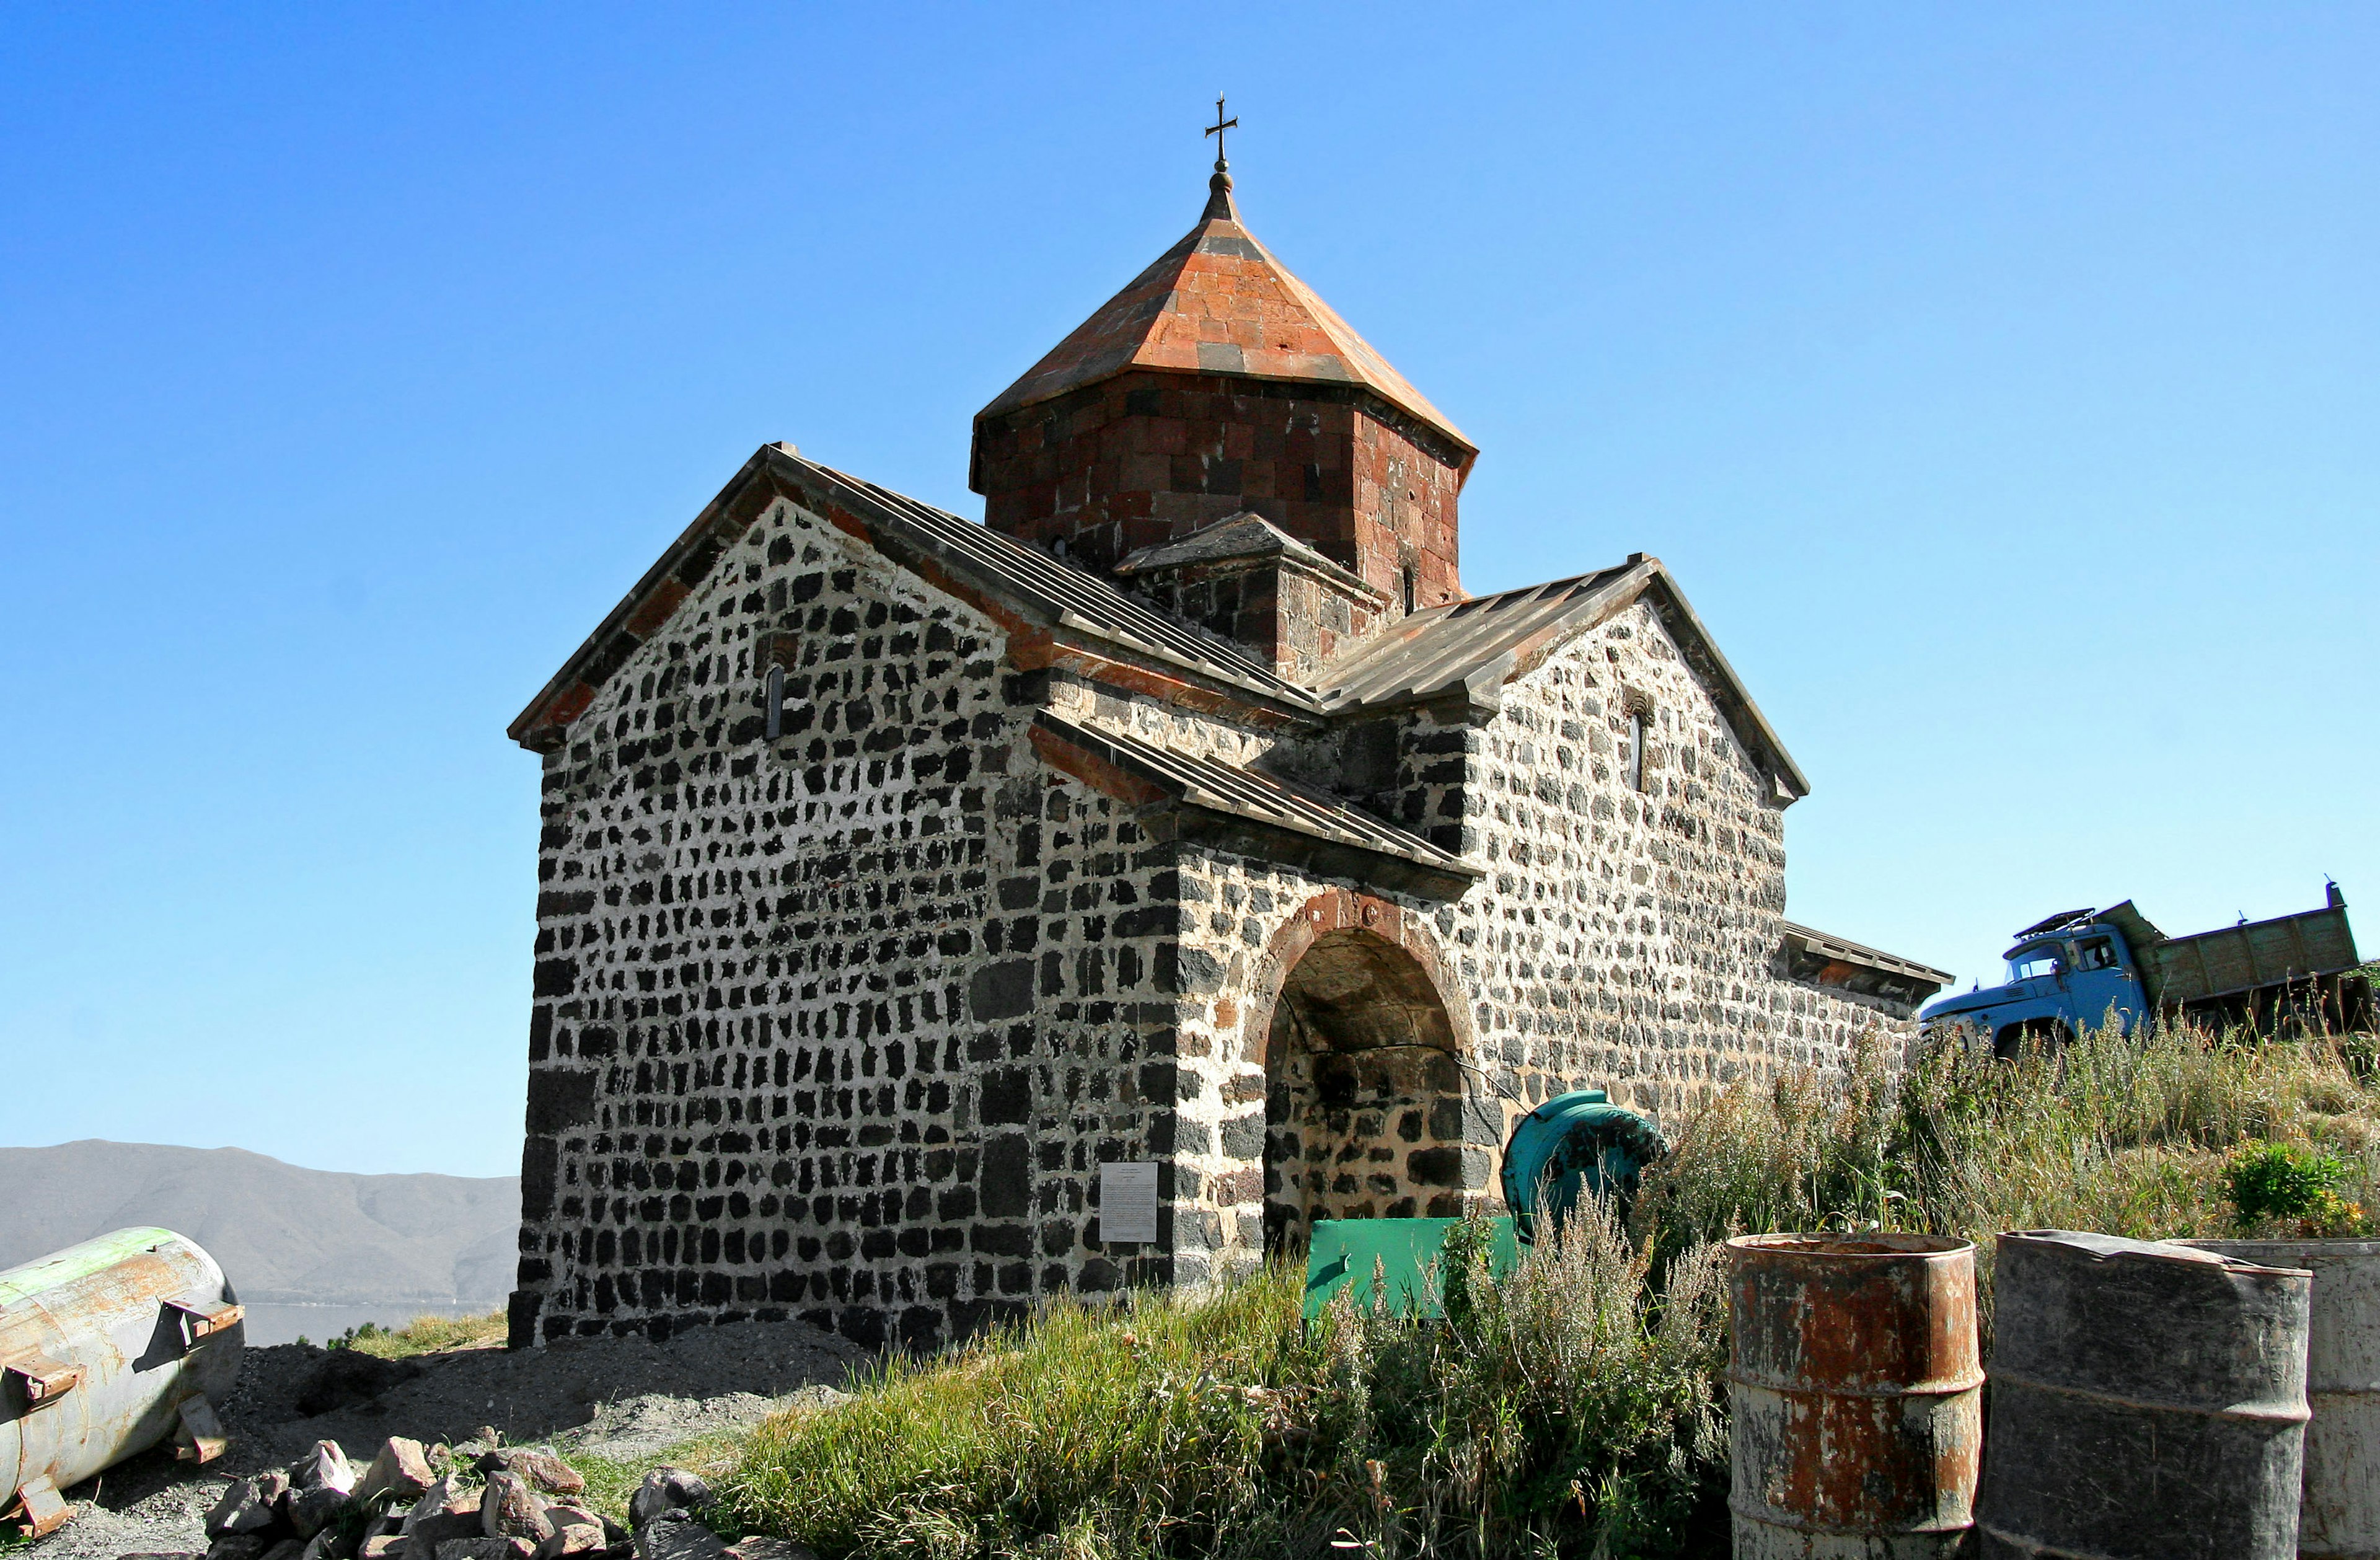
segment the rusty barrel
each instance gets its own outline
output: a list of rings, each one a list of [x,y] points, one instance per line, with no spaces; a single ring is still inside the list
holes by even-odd
[[[2307,1393],[2312,1417],[2307,1426],[2300,1507],[2298,1554],[2325,1560],[2380,1560],[2380,1240],[2252,1241],[2196,1240],[2185,1244],[2269,1268],[2303,1269],[2313,1273],[2307,1354]]]
[[[1738,1560],[1928,1560],[1958,1554],[1971,1529],[1982,1438],[1973,1246],[1964,1241],[1926,1236],[1881,1234],[1866,1236],[1777,1235],[1730,1239],[1730,1509]]]
[[[64,1517],[60,1495],[67,1487],[171,1435],[186,1459],[206,1461],[223,1449],[222,1429],[210,1401],[226,1395],[236,1377],[244,1340],[241,1311],[219,1265],[197,1244],[163,1228],[132,1228],[95,1238],[0,1274],[0,1506],[16,1499],[25,1519],[40,1529]]]
[[[1978,1505],[1981,1554],[1991,1557],[2086,1556],[2098,1560],[2287,1560],[2295,1554],[2304,1430],[2309,1415],[2305,1387],[2311,1274],[2265,1267],[2186,1247],[2063,1230],[2004,1233],[1997,1242],[1989,1437]]]

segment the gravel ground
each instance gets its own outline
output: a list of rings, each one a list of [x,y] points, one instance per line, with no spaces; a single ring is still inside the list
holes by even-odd
[[[756,1421],[782,1406],[832,1402],[853,1371],[874,1358],[850,1343],[796,1322],[696,1328],[659,1345],[643,1336],[558,1341],[534,1350],[478,1349],[417,1357],[420,1374],[368,1401],[312,1417],[300,1415],[296,1399],[326,1356],[319,1347],[293,1344],[245,1350],[232,1396],[217,1406],[232,1439],[225,1456],[200,1469],[176,1463],[164,1447],[127,1460],[66,1493],[77,1514],[62,1530],[21,1551],[28,1560],[114,1560],[123,1555],[195,1554],[206,1549],[201,1520],[233,1478],[289,1462],[321,1439],[335,1440],[359,1466],[391,1435],[453,1444],[492,1425],[512,1444],[551,1444],[561,1452],[626,1461],[650,1457],[689,1439]]]

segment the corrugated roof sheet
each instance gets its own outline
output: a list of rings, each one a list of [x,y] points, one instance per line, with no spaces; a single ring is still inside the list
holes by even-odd
[[[1547,637],[1597,617],[1609,591],[1645,566],[1633,560],[1618,567],[1415,612],[1324,669],[1318,676],[1318,690],[1330,709],[1423,701],[1466,689],[1484,693],[1512,673],[1525,651]]]
[[[1938,987],[1951,981],[1951,973],[1788,921],[1782,929],[1790,945],[1797,942],[1812,953],[1933,983]]]
[[[1100,759],[1150,781],[1183,801],[1340,845],[1400,858],[1446,873],[1475,878],[1480,871],[1423,839],[1324,793],[1218,758],[1181,753],[1135,736],[1084,725],[1046,710],[1037,715],[1037,725]]]

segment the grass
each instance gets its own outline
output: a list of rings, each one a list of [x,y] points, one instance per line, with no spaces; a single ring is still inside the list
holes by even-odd
[[[2341,1209],[2372,1207],[2380,1174],[2380,1110],[2368,1037],[2275,1042],[2176,1027],[2133,1041],[2107,1030],[2003,1062],[1949,1047],[1923,1051],[1899,1074],[1873,1041],[1864,1043],[1845,1084],[1830,1089],[1806,1075],[1727,1091],[1688,1124],[1670,1155],[1650,1171],[1635,1211],[1640,1237],[1675,1250],[1734,1232],[1877,1227],[1952,1236],[1973,1241],[1987,1310],[1993,1236],[2003,1230],[2062,1226],[2142,1238],[2299,1236],[2297,1219],[2244,1216],[2230,1196],[2233,1159],[2263,1143],[2337,1161],[2333,1188]]]
[[[1319,1380],[1328,1357],[1322,1340],[1295,1324],[1296,1288],[1278,1272],[1194,1303],[1146,1293],[1110,1311],[1059,1305],[1024,1330],[994,1332],[941,1361],[888,1360],[851,1402],[810,1416],[777,1418],[761,1427],[726,1488],[726,1504],[748,1528],[797,1536],[825,1554],[1136,1554],[1210,1544],[1229,1528],[1258,1516],[1275,1420],[1286,1414],[1285,1388]]]
[[[506,1341],[507,1314],[500,1309],[482,1315],[464,1317],[423,1315],[399,1329],[385,1329],[370,1322],[350,1330],[326,1346],[334,1348],[347,1347],[385,1359],[400,1359],[434,1352],[498,1347]]]
[[[722,1481],[722,1515],[734,1529],[792,1536],[831,1560],[855,1555],[1132,1560],[1150,1556],[1670,1554],[1722,1521],[1723,1438],[1716,1377],[1723,1348],[1723,1302],[1715,1251],[1691,1250],[1655,1286],[1650,1248],[1632,1248],[1619,1228],[1588,1217],[1500,1283],[1488,1274],[1484,1227],[1454,1256],[1456,1298],[1442,1326],[1341,1305],[1309,1328],[1299,1317],[1302,1274],[1276,1268],[1198,1297],[1139,1293],[1111,1308],[1054,1304],[1024,1329],[994,1333],[940,1360],[887,1362],[847,1405],[765,1423]]]
[[[1720,1091],[1647,1175],[1624,1230],[1591,1209],[1500,1279],[1488,1274],[1477,1225],[1450,1257],[1448,1318],[1431,1324],[1340,1305],[1310,1327],[1299,1319],[1299,1274],[1276,1270],[1196,1295],[1135,1294],[1104,1307],[1065,1302],[940,1359],[888,1361],[844,1403],[681,1451],[713,1479],[722,1531],[771,1533],[808,1542],[826,1560],[1158,1560],[1158,1556],[1632,1560],[1726,1554],[1723,1238],[1735,1232],[1871,1227],[1955,1235],[1975,1241],[1987,1323],[1991,1237],[2001,1229],[2061,1226],[2147,1237],[2359,1230],[2380,1177],[2380,1101],[2368,1042],[2268,1042],[2177,1029],[2135,1042],[2103,1034],[2004,1062],[1932,1050],[1900,1066],[1870,1042],[1840,1079],[1794,1076]],[[644,1469],[585,1468],[613,1510]]]
[[[627,1502],[648,1471],[663,1465],[690,1469],[715,1482],[734,1469],[749,1438],[749,1432],[720,1432],[678,1443],[655,1455],[628,1460],[608,1458],[579,1451],[561,1449],[565,1461],[586,1480],[587,1490],[572,1497],[570,1502],[624,1525],[627,1524]],[[731,1537],[741,1536],[742,1530],[722,1527]]]

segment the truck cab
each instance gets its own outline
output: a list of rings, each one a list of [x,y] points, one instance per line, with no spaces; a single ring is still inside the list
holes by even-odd
[[[1921,1032],[1930,1037],[1958,1031],[1969,1046],[2006,1057],[2014,1055],[2028,1038],[2060,1043],[2088,1030],[2112,1023],[2126,1036],[2153,1010],[2130,944],[2118,925],[2084,910],[2063,912],[2022,931],[2004,956],[2010,979],[2001,985],[1949,996],[1927,1005],[1920,1014]]]

